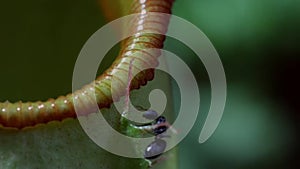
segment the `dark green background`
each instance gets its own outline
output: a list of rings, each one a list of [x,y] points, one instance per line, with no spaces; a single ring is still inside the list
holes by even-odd
[[[198,26],[210,39],[219,53],[225,69],[228,88],[228,94],[226,106],[223,118],[214,135],[204,144],[198,144],[197,140],[209,106],[210,93],[207,75],[201,63],[196,63],[192,53],[183,46],[171,41],[167,43],[169,48],[173,48],[178,55],[193,59],[187,60],[194,68],[194,73],[197,74],[201,95],[201,109],[197,123],[190,134],[180,145],[180,168],[196,169],[200,168],[209,169],[237,168],[241,169],[260,168],[300,168],[298,129],[299,125],[299,105],[300,85],[299,72],[300,61],[299,57],[300,51],[299,46],[300,32],[300,1],[294,0],[281,1],[275,0],[226,0],[222,1],[210,0],[188,0],[182,1],[178,0],[174,7],[174,13],[188,20]]]
[[[179,145],[180,155],[179,162],[181,168],[188,169],[255,168],[299,168],[299,152],[297,128],[299,127],[299,73],[300,53],[299,44],[300,0],[226,0],[222,1],[210,0],[177,0],[174,5],[174,14],[181,16],[199,27],[210,39],[219,53],[225,69],[228,83],[228,95],[226,107],[223,118],[214,135],[205,144],[199,144],[197,140],[207,112],[209,107],[210,89],[206,72],[202,64],[192,52],[180,42],[168,39],[165,48],[183,57],[192,68],[199,83],[201,95],[201,109],[197,123],[186,139]],[[105,23],[100,9],[95,0],[31,0],[19,1],[0,1],[0,47],[1,51],[0,68],[0,101],[37,100],[43,100],[70,92],[73,67],[79,52],[86,40],[99,28]],[[178,109],[179,103],[175,102],[174,107]],[[178,101],[176,94],[173,98]]]

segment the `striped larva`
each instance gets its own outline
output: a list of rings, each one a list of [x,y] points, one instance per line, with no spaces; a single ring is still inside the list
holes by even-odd
[[[95,92],[97,103],[100,108],[109,107],[112,102],[112,96],[110,91],[112,76],[116,77],[119,81],[119,83],[123,83],[127,77],[122,77],[120,72],[128,73],[127,67],[131,58],[142,61],[134,63],[133,68],[138,69],[144,65],[137,65],[142,62],[153,67],[157,66],[159,53],[153,54],[146,54],[141,57],[135,53],[137,51],[141,51],[141,49],[152,48],[162,48],[165,37],[163,34],[166,32],[169,18],[155,18],[147,15],[147,12],[155,12],[170,13],[173,1],[174,0],[133,0],[132,6],[127,14],[134,13],[139,13],[145,17],[141,18],[136,18],[132,23],[132,30],[128,30],[140,35],[137,37],[131,37],[126,39],[122,44],[120,52],[118,56],[111,66],[101,75],[94,81],[75,92],[65,96],[61,96],[56,99],[50,99],[46,101],[28,102],[20,102],[12,103],[8,102],[0,103],[0,124],[4,127],[9,127],[21,129],[27,127],[56,120],[60,121],[67,118],[75,118],[76,114],[74,110],[74,106],[73,99],[78,100],[78,107],[87,108],[87,114],[90,103],[91,97]],[[136,89],[145,84],[154,77],[154,69],[149,69],[144,71],[133,80],[130,89]],[[155,29],[160,31],[162,35],[145,33],[144,30],[151,30]],[[125,94],[122,90],[116,91],[118,96],[121,96]],[[142,25],[144,29],[135,29]]]

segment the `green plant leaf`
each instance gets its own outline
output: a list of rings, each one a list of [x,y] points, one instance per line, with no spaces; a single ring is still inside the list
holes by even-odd
[[[0,130],[0,136],[1,140],[0,145],[0,168],[10,169],[11,168],[101,168],[105,169],[114,168],[148,168],[148,164],[142,159],[131,159],[114,155],[96,145],[85,133],[79,124],[77,119],[67,119],[62,122],[52,122],[21,130],[11,129]],[[138,106],[147,107],[149,106],[148,98],[149,92],[153,89],[159,88],[167,94],[168,103],[165,112],[167,118],[171,120],[173,116],[172,102],[170,86],[170,80],[167,75],[156,73],[157,77],[146,86],[138,90],[131,92],[131,98],[133,103]],[[153,168],[176,168],[177,164],[176,150],[173,150],[163,155],[165,160],[163,160],[154,166]],[[111,108],[109,109],[103,109],[103,113],[106,119],[110,119],[110,123],[117,125],[116,109]],[[126,146],[132,146],[132,149],[137,148],[133,145],[123,145]],[[99,130],[101,130],[101,126],[99,126]],[[106,140],[110,138],[102,138]]]

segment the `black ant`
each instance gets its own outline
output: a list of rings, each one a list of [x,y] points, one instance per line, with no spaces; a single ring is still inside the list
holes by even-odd
[[[161,134],[165,132],[169,127],[170,126],[165,117],[163,116],[158,116],[158,114],[156,111],[152,110],[148,110],[143,113],[143,117],[149,120],[153,120],[153,122],[145,124],[139,125],[133,125],[133,127],[142,131],[145,131],[151,134],[156,136]]]
[[[165,150],[167,146],[167,145],[166,141],[162,139],[162,138],[167,136],[163,135],[169,128],[172,129],[170,125],[164,116],[159,116],[157,112],[153,110],[147,110],[140,107],[142,111],[143,110],[144,110],[143,117],[149,120],[153,120],[153,122],[151,123],[140,125],[133,125],[131,124],[132,127],[140,130],[141,131],[146,131],[151,134],[155,136],[155,140],[149,144],[146,148],[144,152],[144,158],[148,161],[150,166],[152,166],[153,162],[157,162],[155,159],[162,155]],[[129,66],[128,77],[128,81],[126,89],[125,100],[125,104],[124,113],[128,112],[129,110],[129,103],[130,85],[132,78],[132,67],[134,59],[133,57],[130,61]],[[175,129],[171,130],[176,133]]]
[[[162,135],[171,127],[164,116],[158,116],[158,114],[156,111],[152,110],[148,110],[143,113],[143,117],[150,120],[154,120],[155,121],[150,124],[141,126],[138,127],[141,127],[149,131],[149,129],[154,136],[155,134],[155,140],[148,145],[145,150],[144,154],[144,158],[147,160],[148,160],[150,167],[152,164],[152,160],[156,160],[158,157],[162,155],[165,150],[167,146],[167,145],[166,141],[161,138],[166,137],[165,135]]]

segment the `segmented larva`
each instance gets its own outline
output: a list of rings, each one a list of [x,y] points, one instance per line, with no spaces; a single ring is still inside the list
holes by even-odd
[[[141,49],[152,48],[162,48],[165,37],[164,35],[153,34],[145,33],[146,30],[151,30],[156,29],[163,34],[166,32],[169,18],[156,18],[153,16],[148,16],[146,12],[154,12],[171,13],[171,8],[174,0],[133,0],[132,5],[128,14],[133,13],[138,13],[145,16],[134,19],[132,26],[132,31],[140,36],[127,38],[122,44],[120,52],[118,56],[111,66],[93,82],[85,86],[81,89],[65,96],[61,96],[56,99],[50,99],[44,102],[39,101],[35,102],[28,102],[24,103],[20,102],[12,103],[8,102],[0,103],[0,124],[4,127],[9,127],[21,129],[25,127],[33,126],[37,124],[45,123],[56,120],[60,121],[66,118],[75,118],[76,116],[74,109],[73,99],[78,100],[79,106],[87,110],[91,102],[91,98],[95,93],[99,108],[109,107],[112,102],[111,85],[112,76],[118,80],[119,85],[126,84],[127,76],[125,78],[123,74],[128,74],[128,67],[129,61],[133,58],[138,61],[132,65],[134,69],[139,69],[143,68],[143,64],[152,66],[153,67],[158,65],[157,57],[161,54],[157,53],[155,54],[145,53],[145,51],[143,57],[137,52],[142,52]],[[154,69],[148,69],[139,74],[131,84],[131,89],[136,89],[145,84],[154,77]],[[116,90],[117,95],[121,96],[125,94],[124,91]],[[141,25],[143,29],[135,29],[140,27]]]

